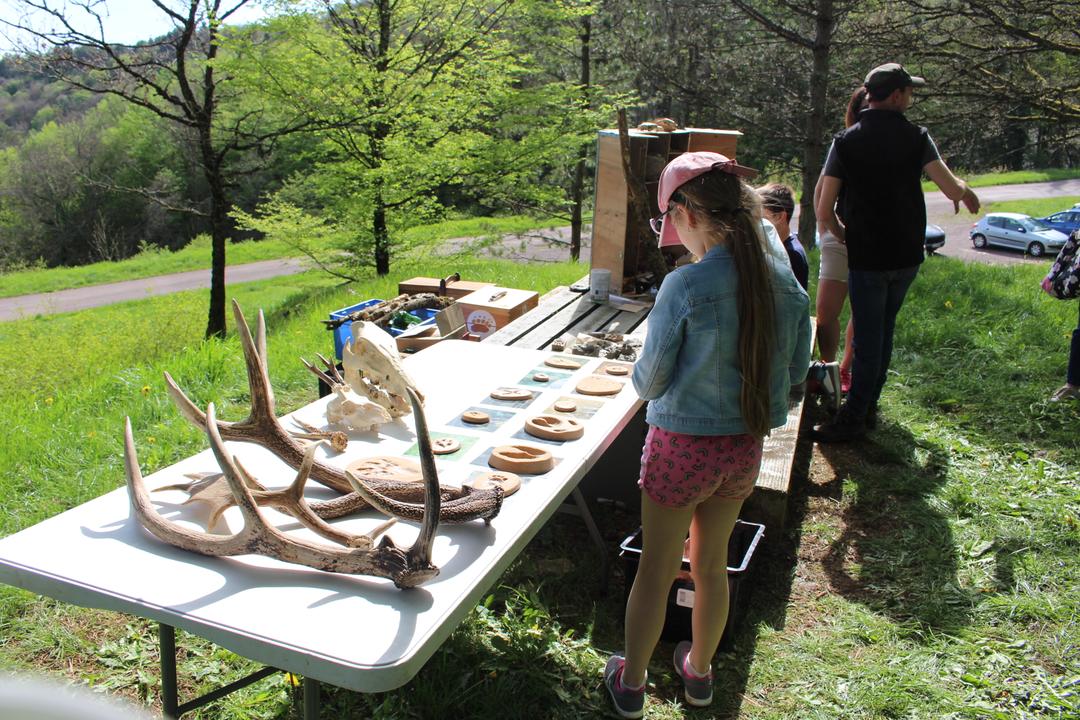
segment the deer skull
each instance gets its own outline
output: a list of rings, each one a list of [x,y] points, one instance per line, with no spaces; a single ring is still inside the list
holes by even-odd
[[[342,356],[346,384],[356,393],[366,397],[386,409],[392,417],[400,417],[411,412],[406,388],[419,392],[416,384],[401,364],[394,339],[386,332],[373,323],[355,320],[352,324],[352,339],[346,342]]]
[[[392,420],[391,415],[380,405],[359,396],[345,385],[334,385],[332,389],[335,396],[328,402],[326,409],[326,418],[329,423],[343,425],[349,429],[361,432],[366,432],[374,430],[380,425]]]

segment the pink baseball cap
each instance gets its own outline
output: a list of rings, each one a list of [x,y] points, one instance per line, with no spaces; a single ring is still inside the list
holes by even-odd
[[[700,151],[683,153],[672,160],[666,165],[660,177],[657,197],[660,213],[668,213],[670,197],[682,186],[691,180],[715,169],[743,178],[752,178],[758,175],[758,171],[741,165],[719,153]],[[664,247],[682,244],[673,222],[662,222],[658,246]]]

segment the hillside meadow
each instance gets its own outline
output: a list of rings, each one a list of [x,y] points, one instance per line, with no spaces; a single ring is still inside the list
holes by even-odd
[[[787,530],[768,535],[745,586],[749,605],[732,650],[717,656],[718,698],[707,711],[685,708],[663,643],[650,670],[649,718],[1068,718],[1080,716],[1080,564],[1080,473],[1076,460],[1080,403],[1048,403],[1049,394],[1063,381],[1069,334],[1077,322],[1077,304],[1054,301],[1038,290],[1041,266],[986,266],[933,257],[924,266],[900,317],[894,366],[883,402],[883,422],[865,443],[825,448],[800,440]],[[0,439],[0,533],[16,531],[122,485],[122,418],[131,416],[144,472],[151,472],[204,448],[206,439],[178,415],[165,394],[161,371],[168,370],[200,405],[213,400],[226,420],[246,413],[247,387],[237,339],[202,341],[207,295],[200,291],[0,325],[0,416],[8,430]],[[596,592],[595,562],[579,560],[588,538],[578,519],[556,515],[411,683],[396,691],[371,695],[325,689],[323,718],[579,718],[611,715],[599,676],[606,656],[621,647],[622,570],[616,557],[618,543],[639,521],[623,509],[606,505],[595,510],[615,567],[607,593]],[[0,669],[43,673],[159,708],[156,627],[141,619],[66,605],[6,586],[0,590]],[[393,295],[399,278],[461,271],[462,277],[543,291],[578,280],[588,267],[571,262],[526,265],[461,257],[398,267],[390,278],[353,285],[314,272],[230,288],[250,318],[261,307],[267,315],[269,368],[281,413],[315,399],[315,381],[296,359],[332,351],[331,337],[320,322],[333,310],[372,297]],[[290,719],[302,716],[296,677],[276,674],[189,717]],[[251,672],[252,662],[181,632],[181,696],[190,697]]]

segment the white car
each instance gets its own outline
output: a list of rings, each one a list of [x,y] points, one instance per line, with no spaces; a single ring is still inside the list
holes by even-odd
[[[988,214],[975,223],[969,233],[974,247],[980,250],[990,245],[1022,250],[1033,257],[1040,257],[1049,249],[1056,250],[1063,246],[1067,239],[1067,235],[1046,225],[1039,220],[1024,214],[1003,212]]]

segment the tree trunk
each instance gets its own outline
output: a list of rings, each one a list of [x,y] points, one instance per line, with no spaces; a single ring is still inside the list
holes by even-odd
[[[813,204],[814,191],[824,160],[825,146],[824,141],[825,116],[832,37],[835,27],[834,0],[817,0],[817,6],[814,43],[812,48],[813,60],[810,82],[810,104],[806,126],[806,132],[803,149],[802,192],[800,202],[800,215],[798,232],[804,246],[808,249],[815,245],[816,231],[816,214]]]
[[[571,228],[570,251],[571,258],[576,262],[580,257],[583,222],[582,218],[583,212],[585,176],[586,165],[591,145],[591,141],[579,149],[571,191],[572,204],[571,211]],[[581,49],[580,81],[583,95],[582,104],[586,110],[590,107],[591,59],[591,16],[584,16],[581,21],[581,31],[580,35]]]
[[[224,337],[226,333],[226,295],[225,290],[226,246],[228,239],[228,210],[229,206],[220,172],[207,170],[206,176],[210,187],[211,199],[210,220],[211,224],[212,252],[210,299],[206,337]]]

